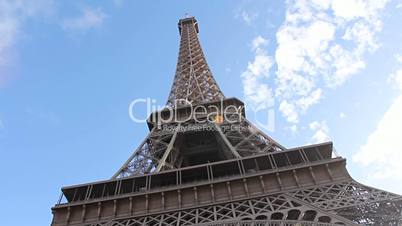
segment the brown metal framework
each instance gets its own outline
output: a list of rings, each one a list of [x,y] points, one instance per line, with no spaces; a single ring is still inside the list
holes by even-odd
[[[198,32],[198,24],[194,17],[180,20],[178,25],[181,38],[179,54],[177,65],[176,73],[167,104],[173,106],[176,102],[180,105],[189,104],[187,103],[196,104],[206,102],[221,100],[224,96],[215,80],[214,79],[207,63],[197,36]]]
[[[363,185],[353,180],[347,172],[345,158],[334,156],[332,142],[288,149],[282,146],[256,127],[246,119],[243,102],[235,98],[225,98],[215,81],[205,59],[197,35],[199,31],[197,21],[192,17],[179,20],[179,31],[181,38],[179,56],[175,78],[167,103],[168,108],[151,114],[148,121],[150,133],[118,171],[108,180],[62,188],[62,195],[59,201],[52,209],[53,217],[52,226],[77,225],[98,226],[181,225],[265,225],[269,226],[358,225],[402,225],[402,196]],[[194,106],[202,106],[209,110],[189,118]],[[225,118],[220,119],[222,112],[215,113],[210,109],[222,109],[230,106],[235,106],[224,114]],[[168,119],[172,111],[177,117],[173,120],[161,123],[161,119]]]

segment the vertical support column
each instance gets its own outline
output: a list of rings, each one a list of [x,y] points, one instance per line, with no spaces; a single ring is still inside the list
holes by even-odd
[[[214,188],[213,184],[210,184],[210,189],[212,201],[215,202],[215,195]]]
[[[161,206],[164,211],[165,209],[165,197],[164,192],[161,192]]]
[[[131,196],[129,199],[129,214],[132,215],[133,213],[133,199]]]
[[[69,224],[71,213],[71,207],[69,206],[68,205],[67,210],[66,218],[67,226]]]
[[[231,184],[229,180],[227,183],[226,181],[226,185],[228,193],[230,200],[232,200],[232,197]]]
[[[331,169],[330,169],[328,164],[325,164],[326,169],[331,180],[331,181],[335,180],[333,178],[333,175]]]
[[[117,201],[115,198],[113,201],[113,217],[116,217],[117,213]]]
[[[278,183],[280,187],[280,190],[283,190],[283,185],[281,180],[280,175],[279,173],[274,174],[276,175],[276,178]]]
[[[176,128],[174,133],[165,151],[162,157],[159,161],[157,168],[156,168],[155,172],[160,172],[163,166],[165,166],[167,157],[170,155],[171,151],[173,148],[177,135],[179,129],[181,124],[179,123]]]
[[[86,209],[86,205],[84,205],[86,204],[82,205],[81,220],[81,222],[84,222],[85,221]]]
[[[145,196],[145,210],[148,214],[149,210],[149,198],[147,193]]]
[[[310,174],[313,180],[315,185],[317,185],[317,182],[315,174],[312,167],[310,165],[309,170]]]
[[[294,179],[298,187],[302,187],[301,186],[299,182],[299,178],[298,178],[296,170],[293,169],[292,171]]]
[[[259,176],[261,187],[264,193],[266,193],[266,189],[264,181],[263,176]]]
[[[179,188],[177,191],[178,205],[180,209],[182,205],[182,200],[181,191]]]
[[[194,200],[196,204],[197,206],[199,202],[198,198],[198,194],[197,187],[195,187],[193,188],[194,192]]]
[[[245,178],[242,180],[245,191],[247,197],[249,197],[250,193],[249,195],[248,183],[247,185],[247,179]]]
[[[97,214],[97,220],[100,220],[101,212],[102,203],[100,202],[98,202],[97,205],[98,205]]]

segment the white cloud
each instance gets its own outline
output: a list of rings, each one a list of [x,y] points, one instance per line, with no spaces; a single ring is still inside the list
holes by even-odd
[[[397,69],[392,73],[390,75],[388,78],[388,83],[390,83],[392,87],[398,89],[402,91],[402,67],[400,67]],[[396,61],[398,65],[402,65],[402,56],[401,54],[397,54],[394,56]]]
[[[377,49],[379,45],[376,39],[376,34],[382,29],[381,13],[386,4],[385,0],[373,0],[369,1],[355,0],[317,0],[313,1],[288,1],[285,20],[276,34],[278,45],[275,54],[275,60],[277,64],[276,80],[277,86],[275,90],[275,95],[280,101],[279,109],[289,123],[295,123],[299,122],[299,115],[304,113],[309,107],[319,102],[323,98],[324,88],[321,84],[331,88],[336,88],[365,68],[364,55]]]
[[[353,155],[353,161],[367,168],[368,174],[371,176],[367,179],[368,183],[377,184],[382,184],[383,187],[388,189],[402,188],[402,166],[401,162],[402,158],[402,144],[400,141],[400,136],[402,132],[402,67],[401,67],[389,76],[389,80],[394,87],[400,90],[399,96],[395,98],[392,104],[379,121],[374,131],[369,135],[365,144],[361,146],[359,150]],[[399,61],[398,57],[395,58]],[[401,189],[397,192],[401,192]]]
[[[298,129],[297,125],[293,125],[289,127],[292,133],[296,133],[298,130]]]
[[[242,19],[246,24],[250,25],[258,16],[258,14],[256,13],[249,13],[251,12],[242,11],[240,15]]]
[[[325,120],[323,121],[315,121],[310,123],[309,125],[309,129],[314,132],[313,137],[312,135],[311,142],[314,143],[320,143],[330,141],[329,133],[329,129]]]
[[[242,73],[243,90],[245,97],[246,101],[250,104],[253,110],[258,110],[268,108],[273,106],[273,97],[272,90],[264,81],[269,76],[269,72],[273,64],[273,60],[272,57],[268,56],[263,47],[267,46],[267,40],[258,35],[252,42],[252,49],[255,54],[254,60],[248,63],[248,66],[246,71]]]
[[[379,122],[376,128],[369,136],[366,142],[353,157],[353,161],[364,166],[368,166],[373,173],[371,176],[373,180],[390,179],[394,181],[402,181],[402,166],[401,162],[402,158],[402,144],[400,141],[400,136],[402,133],[402,95],[401,95],[395,99],[391,106],[387,111]],[[402,183],[399,183],[400,188]]]
[[[394,56],[396,60],[398,63],[402,63],[402,54],[397,54]]]
[[[339,115],[339,116],[341,119],[346,118],[346,114],[343,112],[342,111]]]
[[[65,30],[76,31],[85,31],[89,29],[96,28],[100,27],[103,24],[104,20],[107,16],[103,11],[101,8],[97,8],[93,9],[91,8],[87,8],[82,10],[82,14],[80,16],[73,18],[65,19],[62,25],[62,26]]]
[[[29,1],[19,0],[10,1],[6,0],[0,0],[0,85],[4,84],[9,78],[8,77],[9,75],[2,68],[12,63],[12,58],[14,54],[14,47],[20,38],[20,35],[23,34],[23,30],[25,22],[29,19],[33,19],[39,16],[48,14],[52,11],[53,7],[53,0],[33,0]]]
[[[402,68],[395,71],[395,72],[391,74],[388,81],[396,88],[400,89],[401,91],[402,89]]]
[[[342,18],[350,20],[360,16],[364,16],[366,11],[366,9],[365,2],[361,0],[335,0],[337,1],[333,1],[332,6],[333,11],[336,16]]]
[[[257,36],[257,37],[253,39],[252,44],[252,50],[256,51],[260,51],[262,48],[263,47],[267,45],[268,43],[268,41],[262,37],[261,36]]]

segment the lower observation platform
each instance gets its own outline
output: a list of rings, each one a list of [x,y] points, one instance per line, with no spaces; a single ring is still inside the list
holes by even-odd
[[[59,201],[52,209],[54,215],[52,226],[70,225],[107,226],[123,225],[128,226],[151,225],[299,225],[355,225],[352,221],[337,215],[334,210],[328,212],[296,197],[301,189],[310,189],[322,186],[341,186],[340,190],[357,185],[349,175],[345,167],[346,163],[345,159],[340,157],[332,157],[332,142],[320,144],[296,148],[283,151],[261,154],[248,157],[205,164],[141,176],[129,177],[67,187],[62,188],[62,196]],[[334,203],[322,203],[324,208],[336,208]]]

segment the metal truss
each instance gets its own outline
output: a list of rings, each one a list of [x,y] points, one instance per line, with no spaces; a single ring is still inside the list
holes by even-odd
[[[194,18],[180,19],[179,26],[181,37],[179,55],[175,77],[168,100],[167,105],[174,107],[187,104],[200,104],[212,101],[217,101],[222,100],[224,96],[214,79],[203,54],[198,38],[198,26],[197,22]],[[119,178],[136,175],[142,175],[154,172],[181,167],[180,150],[180,145],[176,142],[185,132],[172,131],[161,128],[154,128],[133,154],[112,178]],[[210,124],[216,132],[217,139],[222,141],[230,152],[226,158],[236,158],[248,156],[260,153],[284,150],[285,148],[254,126],[246,119],[236,114],[231,115],[227,114],[224,122],[217,124]],[[203,126],[200,124],[189,121],[182,124],[181,126]],[[179,124],[171,123],[170,126],[176,129]]]
[[[153,172],[157,169],[160,159],[162,159],[164,154],[168,148],[173,148],[172,145],[178,132],[164,131],[160,128],[154,127],[145,139],[124,164],[112,178],[121,178],[134,175],[142,175]]]
[[[224,96],[215,80],[214,79],[204,56],[198,37],[198,26],[197,21],[193,18],[188,18],[179,21],[179,26],[181,37],[179,54],[176,72],[175,76],[167,104],[171,106],[177,105],[194,104],[224,99]]]
[[[245,222],[240,225],[249,225],[246,223],[255,221],[268,224],[256,224],[259,225],[277,225],[275,223],[289,223],[289,225],[355,225],[354,223],[344,218],[331,213],[327,213],[313,206],[285,194],[257,198],[232,202],[192,209],[184,210],[180,211],[134,218],[106,221],[101,223],[87,224],[87,226],[115,226],[120,225],[129,226],[152,225],[168,226],[169,225],[237,225],[232,222]],[[283,224],[277,224],[278,226]]]
[[[318,222],[300,221],[278,220],[246,220],[244,221],[228,221],[218,222],[206,224],[199,224],[197,225],[204,226],[337,226],[340,224],[335,224]],[[113,222],[106,224],[100,224],[98,225],[107,226],[131,226],[142,225],[137,222],[131,221],[133,222],[127,222],[124,224],[122,224],[118,222]]]
[[[232,149],[242,157],[248,156],[260,153],[279,151],[285,150],[285,148],[252,124],[245,118],[240,115],[236,114],[225,114],[226,119],[222,122],[224,123],[217,124],[218,130],[229,147]]]
[[[353,181],[347,181],[347,182],[331,184],[323,186],[300,190],[291,194],[292,196],[301,200],[306,201],[322,209],[334,211],[339,215],[349,219],[359,224],[372,225],[398,225],[402,224],[402,197],[398,195],[360,184],[360,183]]]
[[[239,116],[234,114],[232,116],[228,115],[229,118],[221,123],[207,123],[201,124],[190,121],[180,124],[175,123],[169,124],[169,130],[164,129],[164,127],[156,127],[152,129],[150,133],[133,154],[112,178],[121,178],[131,176],[143,175],[149,173],[163,171],[161,170],[173,169],[181,167],[180,151],[181,147],[179,141],[187,133],[194,133],[196,130],[186,131],[181,131],[180,128],[208,128],[214,131],[216,139],[222,141],[230,151],[232,158],[239,158],[262,153],[286,150],[279,144],[252,124],[246,119],[242,117],[235,118]]]

